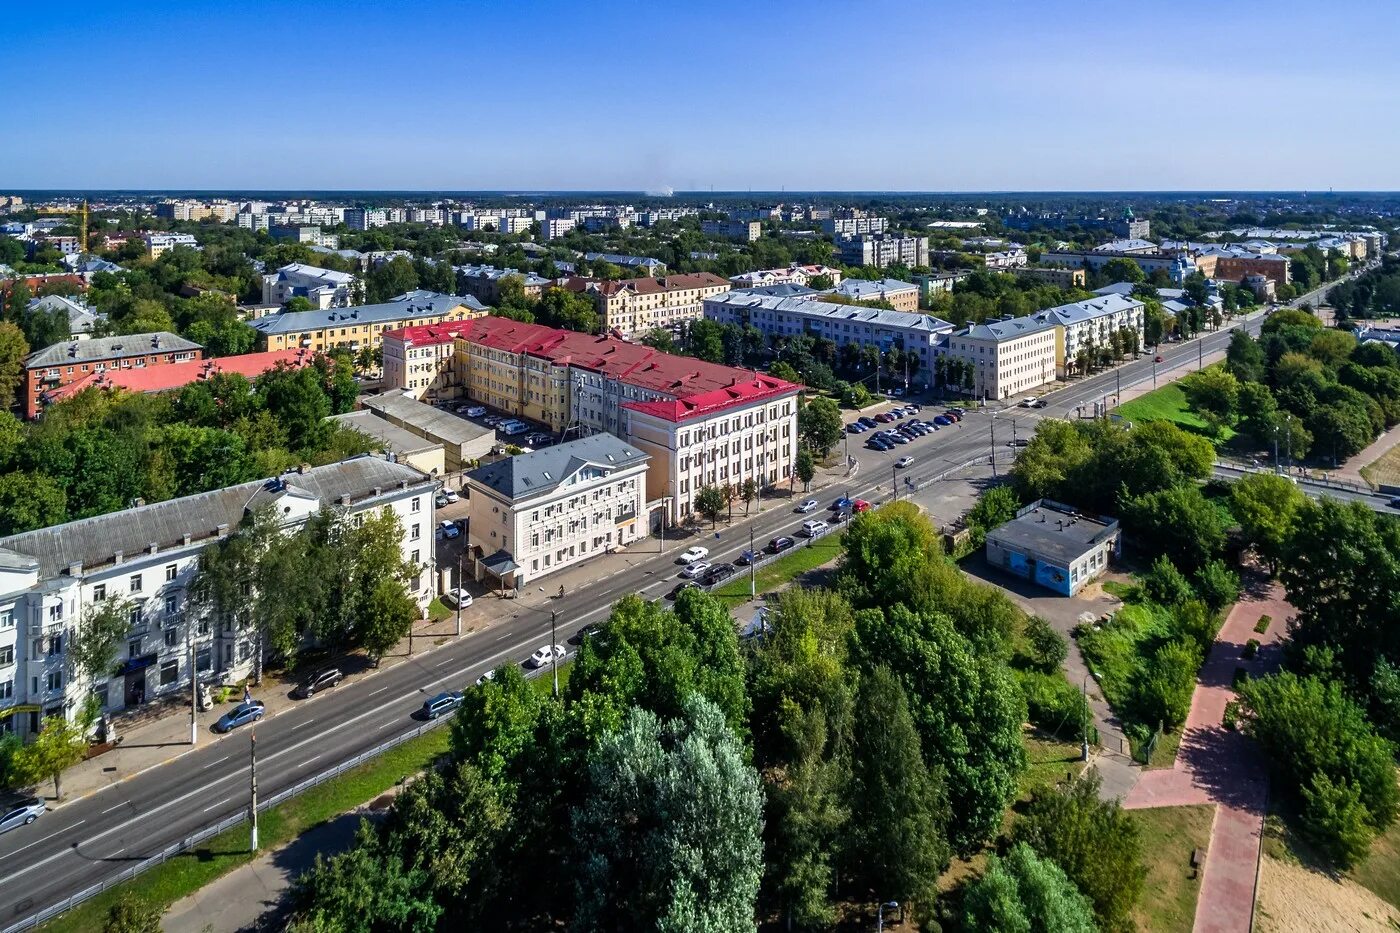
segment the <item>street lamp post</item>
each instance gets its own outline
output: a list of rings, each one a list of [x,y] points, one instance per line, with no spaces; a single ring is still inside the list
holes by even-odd
[[[186,623],[186,635],[188,660],[191,682],[191,712],[190,716],[191,746],[197,745],[198,729],[197,725],[198,699],[198,687],[197,666],[192,637],[193,622],[187,618]]]
[[[892,476],[892,488],[893,500],[897,502],[898,498],[897,471],[897,465],[893,463],[891,464]]]
[[[991,451],[990,458],[994,476],[997,476],[996,452],[995,431],[995,422],[996,414],[994,411],[990,419],[991,442]]]
[[[557,621],[557,612],[554,610],[550,610],[551,622],[551,638],[550,651],[553,682],[553,697],[557,700],[559,696],[559,687],[557,667],[558,652],[556,651],[557,637],[556,631]]]
[[[463,552],[459,552],[457,563],[457,570],[456,585],[458,592],[454,594],[456,604],[456,637],[460,638],[462,634],[462,603],[463,565]]]
[[[251,822],[250,849],[252,853],[257,853],[258,847],[257,779],[256,770],[257,765],[255,728],[250,733],[250,818]]]
[[[877,910],[877,933],[882,933],[883,927],[883,919],[886,910],[896,910],[899,906],[898,902],[893,901],[879,903]]]
[[[754,529],[752,523],[750,523],[749,532],[749,557],[750,579],[750,594],[751,600],[756,598],[756,554],[754,550]]]

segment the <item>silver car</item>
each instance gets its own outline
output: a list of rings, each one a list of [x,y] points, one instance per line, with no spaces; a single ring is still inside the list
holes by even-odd
[[[0,801],[0,834],[24,825],[31,824],[46,811],[46,805],[42,799],[35,797],[15,797]]]

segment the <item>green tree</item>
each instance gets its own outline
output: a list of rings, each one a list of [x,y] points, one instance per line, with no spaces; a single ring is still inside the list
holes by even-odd
[[[963,925],[966,930],[994,930],[1000,933],[1094,933],[1097,929],[1091,904],[1054,861],[1042,857],[1023,842],[1011,847],[1005,858],[990,854],[985,873],[968,887],[964,897]]]
[[[7,321],[0,321],[0,409],[8,409],[15,406],[18,390],[24,375],[24,359],[29,353],[30,347],[19,327]]]
[[[1116,801],[1100,800],[1098,773],[1091,771],[1062,788],[1037,788],[1022,819],[1014,826],[1013,840],[1025,843],[1042,856],[1054,862],[1091,902],[1099,925],[1106,930],[1132,930],[1131,912],[1143,889],[1147,870],[1142,862],[1141,825]]]
[[[372,266],[365,278],[365,291],[367,303],[380,303],[418,288],[419,281],[418,273],[413,264],[407,257],[397,256],[387,261]]]
[[[409,868],[392,852],[382,851],[372,825],[362,820],[354,847],[327,860],[318,852],[314,864],[294,882],[289,898],[293,918],[288,927],[289,933],[323,933],[333,930],[349,933],[374,933],[386,929],[415,933],[432,933],[436,928],[443,909],[427,891],[427,871],[422,868]]]
[[[835,402],[825,397],[819,396],[808,400],[798,411],[798,432],[804,443],[820,458],[825,458],[833,446],[840,442],[843,431],[843,423],[839,408]]]
[[[380,658],[407,636],[414,620],[420,616],[417,604],[409,595],[401,582],[381,577],[374,585],[365,603],[358,627],[359,641],[371,658]]]
[[[81,680],[91,680],[105,677],[111,674],[117,658],[118,648],[122,646],[132,626],[131,602],[112,597],[86,607],[69,637],[66,652],[71,671]]]
[[[1009,486],[994,486],[983,493],[966,517],[967,524],[972,529],[974,546],[980,548],[985,540],[986,534],[1015,518],[1021,504],[1015,490]]]
[[[688,354],[713,363],[722,363],[725,355],[722,327],[718,324],[703,317],[690,322],[687,328],[685,340]]]
[[[1141,578],[1143,589],[1148,598],[1161,605],[1169,607],[1179,606],[1196,596],[1190,583],[1166,555],[1159,555]]]
[[[1192,640],[1179,639],[1161,645],[1144,661],[1141,672],[1134,685],[1133,706],[1137,720],[1171,731],[1184,722],[1188,712],[1195,687],[1195,677],[1202,660],[1200,649]]]
[[[1027,621],[1024,633],[1026,659],[1031,669],[1052,675],[1057,672],[1068,656],[1067,640],[1044,619],[1038,616],[1032,616]]]
[[[1226,367],[1240,383],[1259,383],[1265,379],[1267,362],[1263,351],[1257,341],[1243,329],[1232,331],[1230,344],[1227,350]]]
[[[745,509],[745,516],[749,514],[750,504],[758,497],[759,491],[758,484],[752,477],[744,479],[739,485],[737,495],[743,501]]]
[[[1195,589],[1201,599],[1213,613],[1221,613],[1239,598],[1241,583],[1239,575],[1232,570],[1221,560],[1210,560],[1197,571],[1195,578]]]
[[[24,749],[20,769],[24,777],[21,782],[27,785],[46,779],[53,780],[55,800],[62,801],[61,783],[62,772],[83,760],[87,750],[86,730],[91,726],[92,717],[86,714],[82,723],[71,723],[60,716],[45,717],[41,730]]]
[[[803,447],[798,450],[796,457],[794,471],[795,476],[803,485],[803,491],[807,491],[816,473],[816,467],[815,458],[809,449]]]
[[[491,679],[466,693],[461,713],[452,720],[451,746],[453,760],[471,763],[486,779],[505,787],[518,777],[518,768],[535,740],[535,733],[545,701],[524,677],[518,666],[507,664],[498,669]]]
[[[1193,410],[1203,417],[1213,434],[1217,435],[1234,420],[1239,392],[1239,382],[1230,370],[1221,367],[1213,366],[1185,376],[1179,384]]]
[[[1224,532],[1217,514],[1197,486],[1189,485],[1175,487],[1143,495],[1127,502],[1126,516],[1135,532],[1145,540],[1151,540],[1180,567],[1198,568],[1221,551],[1224,545]]]
[[[1012,469],[1011,475],[1021,500],[1027,502],[1046,497],[1067,499],[1066,480],[1093,457],[1093,449],[1087,437],[1070,422],[1046,419],[1040,422],[1030,443],[1019,454]]]
[[[577,850],[572,861],[576,869],[574,930],[624,929],[740,931],[753,929],[755,903],[762,874],[762,796],[757,773],[745,762],[744,748],[729,729],[720,710],[701,697],[687,699],[682,718],[663,722],[647,710],[632,709],[619,731],[602,736],[587,758],[588,788],[581,805],[573,810],[573,836]]]
[[[777,360],[772,363],[768,369],[769,374],[775,378],[795,383],[801,383],[801,376],[791,364],[782,360]]]
[[[67,497],[63,487],[53,478],[42,473],[11,472],[0,475],[0,535],[9,535],[58,524],[68,517]]]
[[[695,511],[711,522],[713,528],[720,514],[725,511],[728,501],[723,489],[716,485],[707,485],[700,488],[696,493],[694,501]]]
[[[849,870],[855,884],[881,902],[887,899],[931,905],[936,896],[937,877],[948,864],[950,853],[947,836],[949,804],[942,771],[927,767],[920,754],[920,742],[903,688],[890,670],[880,665],[863,677],[855,710],[855,741],[851,803]]]

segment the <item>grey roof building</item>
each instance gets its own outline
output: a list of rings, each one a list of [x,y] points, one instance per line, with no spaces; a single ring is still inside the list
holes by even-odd
[[[443,445],[445,457],[444,464],[447,472],[458,472],[470,463],[485,458],[496,442],[494,429],[420,401],[401,391],[391,391],[377,395],[360,397],[359,405],[379,418],[431,443]]]
[[[425,318],[439,318],[453,309],[463,305],[474,312],[485,312],[488,308],[474,297],[449,295],[423,290],[415,290],[383,303],[317,310],[278,313],[249,321],[250,326],[264,334],[283,334],[308,332],[333,327],[395,323],[399,326],[406,326]]]
[[[610,469],[619,469],[645,463],[650,456],[610,434],[600,433],[541,450],[506,458],[471,471],[468,475],[469,480],[490,488],[513,500],[550,491],[556,488],[580,468],[588,464],[603,465]]]
[[[64,313],[68,318],[70,334],[77,336],[89,335],[97,321],[104,316],[100,315],[87,306],[71,298],[57,295],[49,295],[29,300],[28,309],[31,313],[40,310],[48,312],[57,311]]]
[[[148,357],[154,354],[196,354],[204,349],[200,345],[168,332],[155,332],[57,343],[29,355],[24,362],[28,369],[50,366],[63,366],[102,361],[119,361],[127,358]],[[185,358],[193,359],[193,355]]]
[[[1068,596],[1077,593],[1083,586],[1102,573],[1121,549],[1121,535],[1117,520],[1081,513],[1069,506],[1044,498],[1019,509],[1016,518],[989,532],[986,539],[986,556],[990,564]]]

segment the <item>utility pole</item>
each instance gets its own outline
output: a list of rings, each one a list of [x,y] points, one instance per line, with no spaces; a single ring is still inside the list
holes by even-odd
[[[1116,384],[1116,404],[1120,405],[1122,404],[1121,395],[1121,363],[1115,368]]]
[[[994,477],[997,476],[996,453],[995,430],[995,413],[993,413],[990,423],[991,439],[991,464],[993,471]]]
[[[750,579],[750,595],[751,599],[756,598],[756,554],[754,550],[754,530],[752,524],[750,524],[749,531],[749,557]]]
[[[559,687],[557,669],[556,633],[557,613],[555,610],[551,610],[551,642],[550,649],[553,680],[553,697],[557,700],[559,696]]]
[[[1089,723],[1088,714],[1087,693],[1087,674],[1082,681],[1082,695],[1084,702],[1082,707],[1083,713],[1081,749],[1082,760],[1087,762],[1089,755],[1088,729]]]
[[[1157,356],[1154,352],[1154,356],[1152,366],[1152,373],[1153,385],[1154,391],[1157,387]]]
[[[1013,439],[1012,445],[1013,451],[1016,447],[1017,435],[1017,427],[1016,420],[1014,417],[1011,422],[1012,427]]]
[[[1274,465],[1276,473],[1280,471],[1278,436],[1278,426],[1276,422],[1273,426],[1273,441]]]
[[[1197,339],[1198,345],[1198,370],[1203,369],[1203,342],[1204,338],[1202,335],[1198,335]]]
[[[892,473],[892,492],[894,501],[898,501],[897,469],[896,465],[892,463],[891,467]]]
[[[250,808],[251,830],[251,852],[255,854],[258,850],[258,815],[257,808],[256,739],[255,728],[250,733],[250,788],[251,804]]]
[[[456,604],[456,629],[455,636],[460,638],[462,634],[462,604],[463,560],[464,552],[459,552],[457,563],[457,568],[456,587],[458,592],[454,594]]]
[[[193,623],[187,617],[186,632],[186,643],[191,682],[191,712],[190,716],[191,740],[191,746],[197,745],[198,729],[197,723],[198,701],[198,687],[197,668],[191,632]]]

